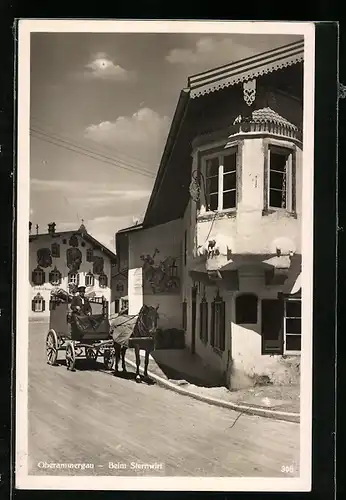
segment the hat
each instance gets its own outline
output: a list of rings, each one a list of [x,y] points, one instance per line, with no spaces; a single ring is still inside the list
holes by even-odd
[[[86,287],[84,286],[79,286],[78,289],[79,293],[80,291],[84,291],[85,293]]]

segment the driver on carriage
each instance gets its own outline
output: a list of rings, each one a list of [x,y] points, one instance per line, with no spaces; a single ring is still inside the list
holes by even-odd
[[[89,301],[87,297],[85,297],[85,293],[86,287],[82,286],[81,286],[77,288],[78,294],[73,297],[72,300],[71,305],[71,309],[73,313],[79,316],[86,316],[84,315],[90,316],[92,313],[92,309]]]

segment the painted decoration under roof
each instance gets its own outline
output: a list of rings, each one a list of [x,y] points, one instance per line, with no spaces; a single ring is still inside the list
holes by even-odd
[[[52,264],[52,259],[51,250],[48,248],[39,248],[37,252],[37,260],[38,266],[45,268],[50,267]]]
[[[99,256],[94,256],[93,259],[93,273],[98,275],[104,272],[104,261],[103,257]]]
[[[76,235],[72,235],[69,240],[69,245],[72,247],[78,247],[79,241],[78,243],[78,239]]]
[[[77,248],[68,248],[66,252],[67,260],[67,266],[70,270],[72,272],[77,272],[80,268],[80,266],[82,262],[82,255],[81,251]]]

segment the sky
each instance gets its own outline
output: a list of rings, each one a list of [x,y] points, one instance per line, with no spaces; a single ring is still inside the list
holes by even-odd
[[[115,232],[142,220],[147,206],[180,92],[187,84],[188,76],[292,42],[300,38],[292,35],[144,34],[56,33],[32,33],[31,38],[30,156],[30,219],[34,225],[39,224],[39,232],[46,232],[48,223],[55,222],[57,231],[78,229],[82,219],[89,233],[114,252]]]

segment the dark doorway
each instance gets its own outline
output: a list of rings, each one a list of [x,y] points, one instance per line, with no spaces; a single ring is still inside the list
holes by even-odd
[[[266,299],[262,301],[262,354],[282,354],[283,350],[283,320],[284,312],[283,301],[278,299]]]
[[[192,315],[191,326],[191,353],[193,354],[195,353],[196,345],[196,322],[197,302],[197,288],[198,287],[194,286],[191,291]]]

